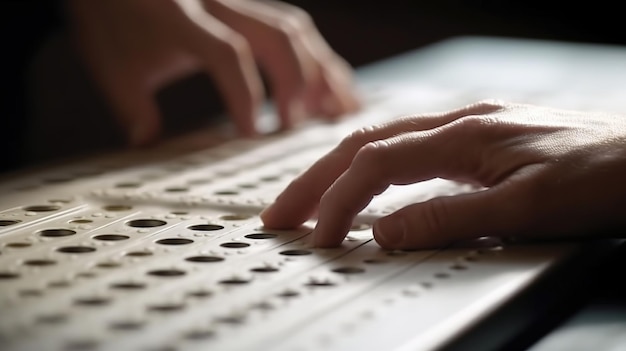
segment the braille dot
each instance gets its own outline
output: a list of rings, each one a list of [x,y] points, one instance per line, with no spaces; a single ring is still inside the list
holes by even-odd
[[[121,264],[117,262],[101,262],[97,264],[96,267],[101,268],[109,269],[113,268],[117,268],[121,266]]]
[[[56,261],[47,259],[31,259],[33,260],[28,260],[24,261],[23,265],[36,266],[48,266],[56,264]]]
[[[140,290],[145,288],[147,284],[136,282],[117,282],[119,283],[114,283],[109,286],[113,289],[126,290]]]
[[[219,262],[224,260],[224,258],[216,256],[190,256],[192,257],[188,257],[184,260],[191,262],[200,263],[210,263]]]
[[[0,227],[9,226],[17,224],[21,222],[22,221],[16,220],[0,220]]]
[[[64,247],[61,247],[57,249],[58,252],[67,253],[88,253],[96,251],[96,249],[92,247],[82,246],[68,246]]]
[[[132,331],[141,329],[144,325],[144,323],[140,321],[126,320],[124,321],[116,321],[111,323],[109,327],[110,329],[118,331]]]
[[[59,237],[70,236],[76,234],[77,232],[73,230],[65,229],[46,229],[39,231],[39,235],[43,237]]]
[[[220,190],[222,191],[218,191],[214,192],[215,195],[230,196],[234,195],[238,195],[239,193],[238,191],[234,190]]]
[[[312,279],[304,285],[311,287],[330,287],[335,285],[333,282],[327,279],[319,280],[321,279]]]
[[[253,239],[269,239],[276,238],[277,236],[276,234],[266,233],[255,233],[251,234],[245,235],[246,238]]]
[[[85,306],[93,306],[95,307],[100,306],[104,306],[110,304],[111,300],[107,298],[103,297],[86,297],[82,298],[79,298],[75,299],[74,303],[78,305]]]
[[[171,245],[173,246],[190,244],[194,242],[194,241],[190,239],[180,238],[168,238],[164,239],[160,239],[155,242],[162,245]]]
[[[238,315],[234,315],[230,316],[224,316],[216,318],[216,321],[220,323],[235,325],[243,324],[245,320],[246,319],[242,316]]]
[[[56,211],[60,209],[61,208],[60,206],[52,205],[34,205],[32,206],[28,206],[23,208],[24,211],[33,212],[47,212]]]
[[[224,227],[220,225],[212,224],[196,224],[198,225],[193,225],[188,227],[188,229],[195,231],[214,231],[224,229]]]
[[[189,191],[189,188],[185,187],[171,187],[164,189],[167,192],[176,193],[185,192]]]
[[[333,272],[343,274],[357,274],[364,273],[365,271],[365,269],[358,267],[340,267],[338,268],[332,269]]]
[[[434,275],[435,277],[441,279],[445,279],[450,277],[450,274],[443,272],[439,272]]]
[[[148,272],[149,275],[157,276],[162,277],[176,277],[185,275],[186,273],[185,271],[174,269],[159,269],[157,270],[153,270]]]
[[[10,272],[4,271],[5,272],[0,271],[0,280],[7,280],[16,279],[20,277],[20,275],[14,272]]]
[[[295,249],[293,250],[289,250],[281,251],[280,253],[281,255],[292,256],[300,256],[312,254],[312,252],[308,250],[303,250]]]
[[[250,269],[251,271],[259,273],[267,273],[278,272],[279,270],[278,268],[270,266],[265,266],[261,267],[257,267]]]
[[[71,286],[70,282],[63,280],[59,280],[61,281],[53,281],[48,283],[48,286],[52,288],[66,288]]]
[[[167,312],[175,312],[184,309],[185,305],[181,304],[171,303],[167,303],[163,304],[158,304],[147,306],[150,311],[169,313]]]
[[[213,292],[212,292],[208,290],[194,290],[196,291],[191,291],[187,293],[187,296],[197,298],[205,298],[209,297],[213,295]]]
[[[6,247],[15,248],[24,248],[32,246],[32,244],[27,242],[14,242],[12,243],[8,243],[7,242]]]
[[[454,270],[463,270],[467,269],[467,266],[460,264],[457,263],[457,264],[452,265],[450,268]]]
[[[228,242],[220,244],[221,247],[228,248],[244,248],[250,246],[250,244],[241,242]]]
[[[86,224],[94,222],[92,221],[94,220],[86,219],[75,219],[73,220],[72,220],[68,223],[77,224]]]
[[[124,183],[119,183],[114,186],[117,188],[138,188],[142,186],[142,184],[137,182],[122,182]]]
[[[113,234],[100,234],[102,235],[97,235],[92,238],[94,239],[104,241],[119,241],[129,239],[130,237],[125,235]]]
[[[364,263],[369,264],[382,264],[387,262],[386,260],[373,258],[371,259],[367,259],[363,260]]]
[[[251,280],[239,277],[231,277],[233,278],[224,279],[219,281],[220,284],[229,285],[241,285],[245,284],[250,283]]]
[[[135,257],[142,257],[149,256],[153,255],[153,253],[149,251],[134,251],[126,253],[126,256]]]
[[[190,212],[182,211],[171,211],[170,213],[174,215],[188,215],[189,213]]]
[[[229,215],[224,215],[220,217],[220,219],[225,220],[233,221],[244,220],[249,219],[253,217],[252,215],[244,214],[231,214]]]
[[[276,295],[283,298],[291,298],[296,297],[300,295],[300,293],[294,290],[286,290],[282,292]]]
[[[168,224],[165,221],[156,219],[135,219],[137,220],[132,220],[126,223],[129,226],[139,228],[146,228],[162,226]]]

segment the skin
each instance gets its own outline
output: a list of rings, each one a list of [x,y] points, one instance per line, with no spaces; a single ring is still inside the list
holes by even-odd
[[[358,109],[359,103],[352,86],[352,71],[348,64],[333,51],[321,36],[309,15],[297,7],[274,1],[223,0],[116,0],[98,1],[68,0],[67,8],[77,47],[94,79],[112,107],[120,125],[127,131],[131,145],[143,145],[155,142],[161,131],[161,119],[154,95],[157,90],[196,71],[206,71],[213,79],[224,100],[228,113],[241,135],[250,137],[256,134],[254,119],[265,94],[259,72],[264,71],[267,75],[282,128],[289,129],[305,118],[313,116],[334,120]]]
[[[374,238],[381,247],[388,249],[424,249],[441,247],[459,241],[486,236],[506,237],[513,236],[520,239],[557,238],[597,235],[607,228],[623,228],[626,224],[626,181],[626,116],[607,113],[570,111],[496,101],[483,101],[459,109],[442,113],[417,115],[395,119],[387,123],[355,131],[291,183],[260,216],[268,228],[292,228],[317,215],[317,223],[312,234],[314,246],[333,247],[341,244],[357,214],[378,194],[382,193],[391,184],[408,184],[438,177],[476,184],[486,189],[474,193],[442,197],[410,205],[376,221],[373,228]],[[610,235],[620,235],[619,231],[612,230]]]

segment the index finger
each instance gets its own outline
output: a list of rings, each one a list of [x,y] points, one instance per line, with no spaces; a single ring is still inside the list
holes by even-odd
[[[441,126],[469,114],[487,113],[495,110],[495,105],[477,104],[444,113],[398,118],[387,123],[358,130],[343,140],[336,148],[320,159],[310,168],[290,183],[287,187],[278,197],[275,202],[261,213],[261,217],[266,227],[280,229],[294,228],[311,218],[317,209],[321,197],[342,173],[349,167],[358,151],[369,142],[389,138],[393,136],[413,131],[427,130]]]

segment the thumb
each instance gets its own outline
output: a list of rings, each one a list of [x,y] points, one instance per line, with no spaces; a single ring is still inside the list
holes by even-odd
[[[533,205],[529,202],[529,182],[509,178],[505,181],[489,189],[472,193],[434,198],[425,202],[409,205],[385,217],[379,219],[374,225],[373,230],[374,238],[380,246],[386,249],[429,249],[440,248],[455,242],[487,236],[499,236],[516,234],[530,223],[528,216]]]

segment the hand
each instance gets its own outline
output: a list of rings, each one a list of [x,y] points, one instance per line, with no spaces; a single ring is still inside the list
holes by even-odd
[[[74,27],[78,47],[96,81],[111,104],[122,126],[127,129],[131,142],[136,145],[149,143],[159,136],[161,125],[159,112],[153,96],[156,90],[194,71],[203,70],[212,76],[238,129],[244,136],[255,135],[254,117],[263,97],[263,89],[256,60],[267,73],[282,127],[289,128],[309,114],[334,119],[359,107],[351,85],[351,70],[347,63],[331,50],[318,32],[309,16],[298,8],[282,3],[270,1],[228,0],[114,0],[98,1],[68,0],[68,8]]]
[[[481,102],[447,113],[410,116],[354,132],[290,184],[277,199],[261,216],[266,226],[272,228],[286,228],[295,227],[314,215],[319,206],[318,220],[312,235],[315,246],[328,247],[340,245],[347,233],[355,216],[371,201],[374,195],[382,193],[391,184],[408,184],[438,177],[483,185],[486,190],[468,194],[436,198],[422,203],[412,204],[376,221],[373,227],[374,239],[385,249],[418,249],[440,247],[456,241],[486,236],[517,236],[527,238],[583,235],[626,224],[626,181],[626,117],[607,113],[574,112],[534,106],[496,102]]]

